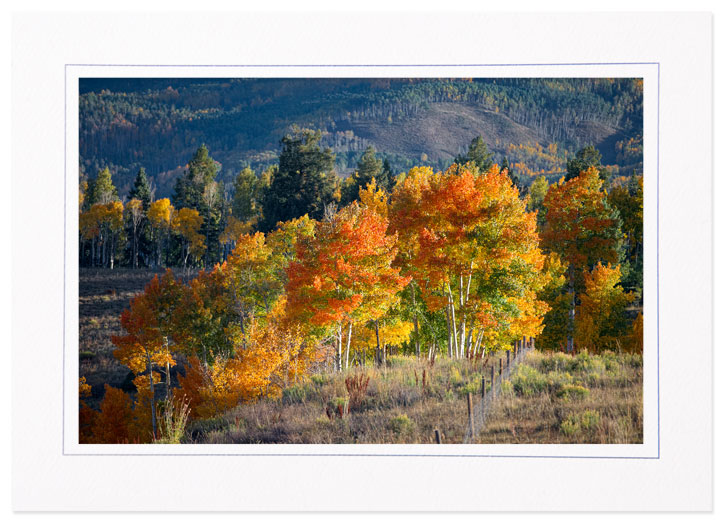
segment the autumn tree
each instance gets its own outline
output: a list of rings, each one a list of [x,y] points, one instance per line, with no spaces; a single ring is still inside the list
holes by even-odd
[[[200,258],[204,254],[206,247],[204,235],[200,233],[204,220],[196,209],[182,208],[174,213],[171,220],[171,230],[181,237],[183,266],[186,270],[189,254],[196,258]]]
[[[225,265],[218,265],[208,271],[202,270],[189,284],[181,289],[176,307],[172,317],[174,330],[175,348],[178,353],[199,358],[203,364],[209,365],[219,358],[227,358],[234,354],[235,348],[241,345],[241,328],[234,307],[233,298],[229,289]]]
[[[472,357],[487,344],[494,345],[517,339],[523,335],[536,335],[540,330],[541,318],[547,307],[535,295],[545,282],[541,274],[544,258],[539,248],[534,214],[526,212],[525,205],[506,174],[495,167],[484,173],[454,165],[444,173],[416,172],[409,174],[410,183],[404,181],[394,190],[392,206],[395,215],[392,221],[403,240],[401,251],[409,253],[405,268],[416,279],[429,311],[445,311],[449,356]],[[405,216],[406,208],[414,212]]]
[[[540,228],[543,226],[546,214],[543,206],[546,195],[549,189],[549,182],[543,174],[534,180],[530,185],[528,194],[529,198],[527,206],[527,210],[537,212],[537,222]]]
[[[131,299],[129,308],[122,312],[120,320],[125,334],[110,336],[115,347],[114,356],[138,376],[145,374],[145,382],[136,383],[138,388],[148,383],[148,395],[150,395],[150,417],[152,433],[156,436],[156,411],[154,401],[155,386],[159,376],[154,367],[165,368],[168,393],[170,369],[175,363],[170,346],[175,331],[172,323],[174,310],[178,304],[179,284],[171,272],[167,272],[160,280],[157,275],[149,282],[142,293]]]
[[[625,314],[625,309],[635,298],[635,294],[625,292],[620,285],[621,271],[619,266],[603,265],[598,262],[595,267],[584,275],[585,289],[581,296],[575,333],[575,341],[577,346],[595,351],[605,349],[616,349],[627,338],[630,327]]]
[[[85,438],[91,442],[98,443],[127,443],[131,441],[132,435],[129,428],[133,418],[133,402],[128,394],[118,389],[105,384],[105,394],[100,406],[100,411],[93,419],[91,434]]]
[[[297,250],[297,260],[290,263],[287,272],[289,280],[287,287],[288,313],[292,318],[309,327],[316,336],[331,336],[335,341],[335,370],[343,370],[343,347],[346,340],[345,355],[349,355],[352,325],[377,319],[386,311],[394,297],[407,283],[408,279],[400,276],[399,270],[391,265],[396,253],[396,235],[386,235],[388,221],[371,209],[355,202],[337,212],[329,212],[325,218],[316,224],[314,235],[300,239]]]
[[[573,351],[574,343],[573,337],[577,296],[584,289],[584,275],[599,262],[618,263],[620,256],[621,237],[620,222],[617,212],[611,208],[602,189],[603,182],[595,168],[591,168],[568,181],[563,178],[549,189],[545,199],[546,219],[542,234],[542,245],[546,250],[559,254],[566,265],[567,285],[566,292],[570,298],[570,308],[567,347],[567,351]]]
[[[119,199],[117,190],[113,183],[111,173],[108,167],[98,172],[97,176],[89,182],[89,186],[86,198],[84,200],[84,205],[88,210],[95,204],[105,205],[110,203]]]
[[[167,242],[172,223],[172,217],[175,215],[173,206],[168,198],[164,198],[153,202],[149,205],[147,216],[150,226],[152,239],[155,243],[156,247],[156,255],[154,263],[156,267],[162,266],[162,262],[164,253],[164,247]]]
[[[427,224],[427,217],[423,211],[422,205],[424,196],[430,189],[430,182],[434,175],[432,168],[428,167],[415,167],[410,170],[402,181],[395,186],[390,198],[390,230],[398,235],[398,248],[395,264],[399,266],[403,274],[411,278],[406,291],[403,296],[408,304],[408,310],[412,319],[415,349],[416,356],[420,356],[421,337],[420,333],[419,320],[423,315],[424,304],[420,300],[421,293],[420,288],[421,283],[416,282],[419,274],[415,272],[414,261],[418,255],[420,250],[419,234]]]

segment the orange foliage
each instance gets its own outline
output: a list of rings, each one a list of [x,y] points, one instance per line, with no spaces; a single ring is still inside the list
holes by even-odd
[[[100,412],[95,418],[92,429],[92,442],[99,443],[127,443],[131,441],[131,435],[129,431],[129,426],[133,420],[133,414],[132,401],[129,395],[118,389],[105,384],[105,394],[100,406]]]

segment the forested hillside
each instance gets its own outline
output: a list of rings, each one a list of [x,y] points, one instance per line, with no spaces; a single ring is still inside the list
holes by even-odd
[[[219,165],[219,180],[230,186],[236,174],[246,165],[259,172],[279,161],[280,140],[294,125],[321,130],[320,144],[332,148],[337,174],[350,175],[363,151],[371,145],[383,156],[396,174],[421,164],[443,169],[464,151],[473,138],[480,135],[492,150],[497,163],[505,162],[528,183],[542,173],[552,181],[566,170],[566,160],[585,145],[593,145],[603,154],[602,162],[616,175],[642,171],[642,82],[634,79],[168,79],[80,79],[80,150],[82,178],[91,178],[107,166],[122,196],[127,194],[139,169],[145,167],[157,197],[171,197],[176,178],[183,173],[187,162],[200,145],[205,143]]]

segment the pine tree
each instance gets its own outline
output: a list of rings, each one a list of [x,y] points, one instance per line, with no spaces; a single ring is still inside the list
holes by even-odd
[[[308,214],[312,218],[321,219],[325,206],[333,200],[334,180],[333,172],[335,156],[331,149],[327,148],[323,150],[320,146],[321,132],[294,127],[290,134],[285,135],[281,141],[282,150],[279,160],[279,166],[272,179],[263,201],[264,221],[262,226],[264,230],[269,231],[278,223]]]
[[[222,194],[216,181],[219,168],[217,164],[209,154],[207,147],[202,144],[197,150],[188,164],[185,174],[177,179],[174,191],[173,204],[176,209],[188,208],[198,211],[203,219],[201,231],[205,239],[206,252],[204,261],[207,265],[219,260],[221,251],[219,241],[221,230]]]
[[[129,203],[135,199],[141,202],[141,217],[139,220],[139,210],[134,209],[133,213],[127,215],[127,225],[126,229],[127,233],[127,238],[132,240],[131,245],[127,247],[126,255],[132,267],[137,267],[139,258],[141,258],[147,265],[150,264],[150,257],[153,251],[153,246],[150,228],[146,217],[152,198],[152,193],[148,178],[145,170],[142,166],[138,172],[136,178],[128,196]]]
[[[579,150],[574,157],[567,161],[567,171],[565,177],[567,181],[578,176],[590,168],[595,168],[598,172],[601,179],[605,182],[605,186],[609,184],[611,173],[601,165],[601,154],[594,146],[590,145]]]
[[[152,199],[151,190],[145,169],[141,167],[137,175],[132,188],[129,194],[129,200],[136,198],[142,202],[144,211],[148,210],[148,207]]]
[[[374,146],[368,146],[359,160],[357,166],[357,171],[351,175],[351,181],[344,187],[343,204],[349,203],[357,199],[360,188],[365,188],[375,178],[377,185],[387,189],[389,183],[389,179],[383,180],[383,162],[377,158]]]
[[[387,157],[383,162],[382,170],[380,175],[379,182],[380,186],[390,193],[395,185],[396,181],[391,165]]]
[[[487,146],[482,137],[480,135],[471,141],[467,154],[457,156],[455,160],[456,164],[464,164],[471,162],[478,167],[481,172],[487,172],[493,165],[493,153],[489,151]]]

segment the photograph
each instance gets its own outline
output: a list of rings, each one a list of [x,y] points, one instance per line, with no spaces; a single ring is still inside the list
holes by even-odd
[[[644,78],[631,76],[349,77],[178,77],[160,76],[80,76],[77,81],[78,171],[67,174],[79,195],[67,195],[68,214],[77,214],[77,231],[66,230],[68,241],[77,242],[78,291],[77,392],[77,445],[395,445],[550,445],[569,444],[624,445],[644,444],[644,187],[658,185],[651,165],[644,177]]]

